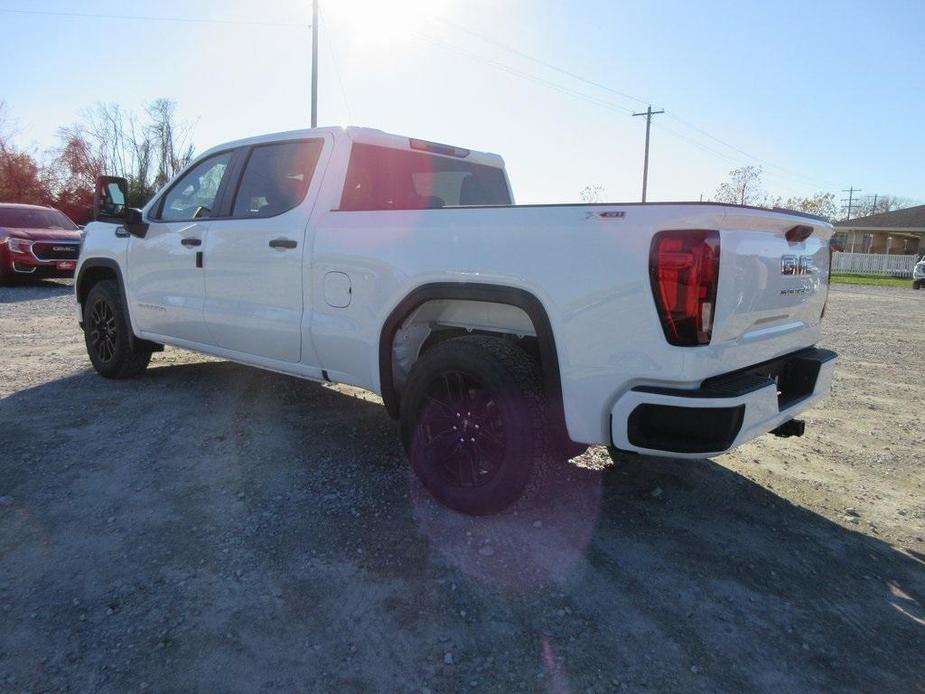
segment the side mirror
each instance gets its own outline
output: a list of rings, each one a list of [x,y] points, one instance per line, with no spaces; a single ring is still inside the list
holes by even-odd
[[[142,211],[136,208],[126,208],[125,219],[123,226],[130,234],[139,238],[145,238],[149,225],[148,223],[144,222]]]
[[[128,195],[128,185],[125,178],[108,176],[99,176],[96,181],[96,186],[94,198],[94,220],[115,223],[122,223],[125,219],[126,204]]]
[[[149,225],[143,221],[143,216],[141,210],[127,206],[128,187],[127,180],[121,177],[101,176],[96,179],[96,187],[94,199],[94,219],[100,221],[121,224],[129,234],[141,238],[145,237]]]

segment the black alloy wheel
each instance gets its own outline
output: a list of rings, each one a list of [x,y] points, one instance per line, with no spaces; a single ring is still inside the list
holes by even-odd
[[[549,444],[546,396],[538,363],[510,340],[495,336],[468,335],[445,340],[428,349],[414,364],[402,394],[401,407],[402,438],[413,470],[425,489],[439,502],[451,509],[472,515],[485,515],[499,512],[525,496],[535,494],[555,457]]]
[[[439,471],[445,484],[459,488],[472,488],[483,487],[494,479],[503,462],[507,447],[504,435],[504,415],[492,393],[484,389],[480,383],[469,375],[456,370],[440,374],[431,381],[418,423],[418,453],[426,459],[426,464]]]
[[[117,340],[117,334],[116,319],[112,308],[104,298],[98,298],[91,307],[90,318],[90,323],[87,327],[90,346],[98,360],[102,363],[110,363],[115,356]]]

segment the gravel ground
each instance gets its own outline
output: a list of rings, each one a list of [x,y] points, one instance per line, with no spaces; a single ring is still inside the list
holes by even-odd
[[[841,352],[832,398],[807,415],[807,435],[801,439],[764,438],[718,459],[682,462],[632,458],[607,466],[605,452],[594,448],[560,475],[553,496],[493,519],[470,519],[444,511],[423,495],[410,476],[391,423],[376,398],[358,390],[317,385],[172,349],[156,356],[144,377],[117,383],[97,377],[89,368],[66,283],[0,288],[0,688],[9,691],[548,691],[552,692],[806,690],[925,691],[925,501],[921,396],[925,349],[924,297],[909,290],[833,286],[822,344]]]

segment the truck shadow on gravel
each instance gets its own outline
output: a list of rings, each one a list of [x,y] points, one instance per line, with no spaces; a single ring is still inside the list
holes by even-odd
[[[8,627],[0,631],[0,681],[23,688],[69,687],[124,691],[144,683],[157,689],[455,690],[504,691],[521,688],[557,691],[653,690],[918,689],[925,625],[925,564],[918,558],[810,512],[712,461],[624,460],[602,472],[600,449],[558,469],[536,499],[493,518],[465,518],[435,505],[411,478],[393,424],[375,398],[220,362],[162,366],[158,357],[143,378],[113,383],[86,372],[15,393],[0,403],[3,472],[0,489],[0,600]]]

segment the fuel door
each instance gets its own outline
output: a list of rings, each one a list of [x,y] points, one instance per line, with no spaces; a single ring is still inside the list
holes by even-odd
[[[349,306],[351,300],[352,288],[350,279],[348,275],[342,272],[331,271],[325,274],[323,281],[323,293],[325,301],[329,306],[337,308],[343,308]]]

